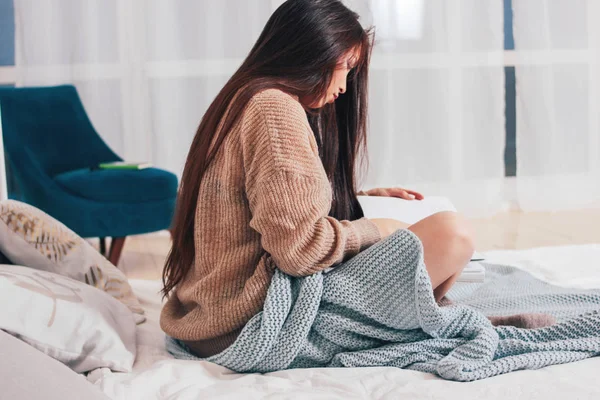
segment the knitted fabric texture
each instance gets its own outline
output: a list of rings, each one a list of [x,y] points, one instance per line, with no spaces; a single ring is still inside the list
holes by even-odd
[[[239,372],[268,372],[292,368],[392,366],[437,374],[442,378],[459,381],[472,381],[521,369],[533,369],[580,360],[600,354],[600,292],[558,288],[539,281],[526,273],[507,266],[487,265],[489,280],[484,284],[459,285],[453,292],[452,298],[461,304],[439,308],[433,296],[431,284],[423,262],[422,244],[409,230],[401,230],[328,273],[320,273],[297,279],[276,270],[266,299],[263,311],[250,320],[232,346],[207,360]],[[484,314],[503,314],[517,312],[549,312],[560,320],[557,325],[531,330],[508,327],[493,327]],[[189,353],[181,342],[167,337],[167,349],[178,358],[199,359]]]
[[[319,155],[317,143],[304,110],[298,100],[283,92],[271,89],[259,93],[251,98],[239,120],[230,131],[202,177],[197,206],[194,223],[195,260],[191,270],[170,296],[161,313],[161,327],[168,335],[185,341],[200,355],[216,354],[231,344],[248,321],[261,310],[276,266],[291,276],[304,276],[313,274],[350,258],[380,239],[378,228],[366,218],[350,221],[340,221],[328,216],[332,202],[332,189]]]

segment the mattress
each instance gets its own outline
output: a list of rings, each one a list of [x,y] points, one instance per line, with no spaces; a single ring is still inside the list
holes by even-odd
[[[262,399],[266,398],[281,399],[430,399],[434,398],[455,399],[588,399],[600,399],[600,357],[569,364],[553,366],[537,370],[519,371],[475,382],[463,383],[442,380],[433,375],[387,367],[377,368],[313,369],[290,370],[267,374],[237,374],[217,365],[206,362],[175,360],[164,349],[164,336],[158,324],[161,302],[158,292],[161,288],[160,281],[131,280],[133,287],[147,313],[148,321],[138,327],[138,355],[132,373],[113,373],[106,370],[96,371],[88,376],[89,380],[100,388],[109,398],[130,400],[139,399]],[[520,251],[496,251],[484,253],[488,262],[507,264],[523,269],[548,282],[562,286],[582,288],[600,288],[600,244],[542,248]]]

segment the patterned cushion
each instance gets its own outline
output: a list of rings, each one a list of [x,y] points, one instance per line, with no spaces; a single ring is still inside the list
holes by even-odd
[[[88,243],[64,225],[40,210],[24,203],[12,200],[0,201],[0,251],[6,255],[13,263],[66,276],[99,288],[125,304],[133,313],[138,324],[145,321],[144,312],[133,292],[125,275],[97,251]]]

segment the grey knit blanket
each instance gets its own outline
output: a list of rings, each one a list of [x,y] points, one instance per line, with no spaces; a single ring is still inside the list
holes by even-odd
[[[249,321],[234,344],[221,353],[206,359],[238,372],[268,372],[293,368],[391,366],[433,373],[443,378],[458,381],[472,381],[521,369],[535,369],[550,365],[571,362],[600,355],[600,292],[559,288],[545,283],[524,272],[508,266],[486,265],[487,277],[484,284],[463,284],[455,286],[450,296],[458,304],[439,308],[433,297],[431,284],[424,265],[422,245],[417,237],[409,231],[402,230],[327,273],[320,273],[304,278],[293,278],[276,270],[262,311]],[[485,315],[506,315],[521,312],[543,312],[553,314],[559,321],[554,326],[532,330],[492,326]],[[196,359],[180,341],[167,337],[167,348],[177,358]]]

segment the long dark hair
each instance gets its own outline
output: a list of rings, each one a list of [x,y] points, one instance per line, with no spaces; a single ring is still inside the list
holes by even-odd
[[[273,13],[249,55],[213,101],[202,119],[192,143],[184,169],[171,231],[173,243],[163,271],[163,295],[167,296],[186,276],[195,259],[194,229],[195,215],[202,176],[221,145],[226,135],[236,123],[250,99],[261,90],[275,88],[303,99],[317,99],[325,94],[340,59],[351,50],[358,49],[360,53],[357,66],[349,73],[346,92],[333,104],[328,104],[317,110],[307,109],[307,115],[320,148],[320,156],[333,189],[333,200],[330,215],[341,220],[353,220],[362,217],[363,213],[356,197],[355,167],[365,153],[366,144],[368,67],[372,45],[372,35],[359,24],[357,15],[337,0],[288,0]]]

